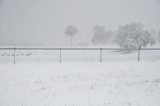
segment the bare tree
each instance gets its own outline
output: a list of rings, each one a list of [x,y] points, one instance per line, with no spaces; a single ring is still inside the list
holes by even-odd
[[[71,41],[70,45],[71,43],[71,47],[73,45],[73,41],[71,40],[73,40],[73,36],[78,33],[78,30],[72,25],[68,25],[70,26],[66,27],[65,33],[67,37],[70,37]]]

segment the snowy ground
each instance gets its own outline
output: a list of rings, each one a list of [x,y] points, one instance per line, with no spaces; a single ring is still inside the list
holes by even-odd
[[[160,62],[129,62],[118,63],[106,62],[104,63],[57,63],[48,63],[20,64],[0,64],[0,106],[23,106],[27,104],[27,106],[89,106],[160,106],[160,100],[159,102],[160,94]]]
[[[160,94],[160,53],[156,52],[143,52],[141,55],[141,62],[137,62],[137,53],[113,52],[113,51],[105,53],[103,53],[103,63],[99,63],[99,52],[92,52],[92,55],[85,55],[82,52],[83,58],[78,51],[78,55],[72,55],[68,51],[63,58],[64,62],[58,63],[59,58],[56,54],[47,52],[42,52],[38,55],[34,52],[27,53],[22,52],[17,54],[17,64],[13,64],[13,57],[11,51],[5,52],[6,54],[1,55],[0,60],[2,64],[0,64],[0,106],[160,106],[160,100],[159,102]],[[72,62],[76,60],[81,60],[77,62]],[[56,62],[52,62],[55,58]],[[47,54],[49,57],[43,55]],[[49,62],[48,59],[52,59]],[[37,62],[39,61],[45,61],[43,62]]]
[[[17,50],[16,53],[16,59],[15,57],[16,63],[21,63],[36,62],[59,62],[60,56],[60,51],[58,50]],[[61,61],[64,62],[99,62],[100,60],[100,50],[62,50],[61,53]],[[137,61],[137,51],[131,51],[133,52],[126,51],[108,50],[103,50],[102,53],[102,61],[105,62],[124,62]],[[141,52],[141,56],[140,54],[141,61],[146,61],[153,62],[160,61],[160,50],[144,50],[142,51]],[[14,51],[12,50],[0,50],[0,63],[13,63],[14,61]]]

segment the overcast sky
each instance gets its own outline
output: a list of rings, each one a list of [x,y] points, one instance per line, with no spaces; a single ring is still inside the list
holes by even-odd
[[[96,25],[102,25],[106,27],[106,30],[113,30],[113,31],[117,30],[119,25],[122,25],[133,22],[139,22],[143,23],[146,29],[153,29],[160,30],[160,0],[0,0],[0,42],[4,42],[9,43],[14,42],[37,43],[44,44],[65,45],[69,45],[69,39],[64,35],[65,27],[71,24],[72,25],[76,26],[79,32],[74,39],[74,43],[78,44],[79,43],[88,43],[93,35],[91,31],[92,27]]]

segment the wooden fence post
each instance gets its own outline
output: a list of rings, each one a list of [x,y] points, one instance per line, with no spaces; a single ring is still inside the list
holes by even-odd
[[[14,64],[16,64],[16,48],[14,48]]]
[[[61,51],[62,53],[62,48],[58,49],[60,50],[59,53],[60,51],[59,58],[59,62],[61,63],[62,62],[61,57],[62,59]]]
[[[140,60],[140,56],[141,44],[138,49],[138,63]]]
[[[100,48],[100,63],[102,63],[102,48]]]

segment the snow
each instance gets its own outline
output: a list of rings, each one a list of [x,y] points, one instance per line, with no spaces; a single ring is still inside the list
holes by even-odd
[[[137,52],[135,51],[130,53],[126,51],[121,52],[119,51],[103,51],[102,56],[103,63],[99,63],[100,55],[100,51],[92,50],[94,51],[82,51],[62,50],[62,63],[59,63],[59,51],[54,50],[50,51],[37,51],[33,50],[29,51],[21,50],[16,51],[16,64],[13,64],[13,50],[1,50],[0,55],[0,106],[160,106],[160,100],[159,102],[160,94],[160,51],[141,51],[141,60],[139,63],[137,60]]]
[[[122,63],[116,62],[110,62],[98,63],[94,62],[84,63],[79,62],[79,63],[70,62],[60,63],[29,63],[7,64],[0,64],[0,106],[20,106],[24,105],[31,106],[89,106],[159,106],[160,104],[159,97],[160,99],[160,73],[159,69],[160,62],[123,62]]]

